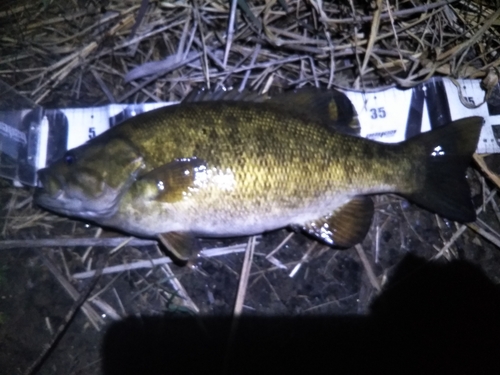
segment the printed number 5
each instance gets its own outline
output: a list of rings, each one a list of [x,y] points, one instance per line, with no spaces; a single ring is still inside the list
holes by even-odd
[[[378,108],[374,108],[370,109],[372,119],[385,118],[386,116],[386,112],[383,106]]]
[[[94,127],[90,127],[89,130],[89,139],[91,139],[95,137],[96,135],[95,129]]]

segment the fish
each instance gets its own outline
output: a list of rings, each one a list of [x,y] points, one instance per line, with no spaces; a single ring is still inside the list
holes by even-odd
[[[206,93],[190,95],[192,99],[135,116],[66,153],[61,159],[38,172],[39,185],[35,193],[35,203],[52,212],[92,222],[140,237],[157,239],[165,247],[172,258],[180,263],[195,259],[201,248],[199,238],[248,236],[287,227],[305,234],[325,244],[338,248],[349,248],[362,241],[370,228],[374,212],[372,195],[393,193],[445,218],[463,223],[474,221],[476,216],[465,174],[477,145],[483,121],[481,117],[464,118],[399,143],[382,143],[360,137],[356,111],[346,95],[336,90],[305,88],[270,97],[230,92],[214,97]]]

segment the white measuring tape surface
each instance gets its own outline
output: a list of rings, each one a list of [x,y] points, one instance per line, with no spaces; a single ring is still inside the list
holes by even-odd
[[[369,93],[345,92],[357,111],[361,127],[361,135],[374,140],[391,143],[400,142],[415,135],[447,124],[455,120],[472,116],[480,116],[485,119],[477,149],[477,153],[500,153],[500,87],[496,87],[490,103],[484,103],[476,108],[469,108],[462,103],[457,86],[449,79],[435,78],[425,83],[409,90],[391,89],[375,93]],[[460,87],[463,100],[473,106],[484,101],[485,93],[480,86],[480,80],[456,80]]]
[[[361,128],[361,136],[378,141],[391,143],[403,141],[415,135],[447,124],[454,120],[471,116],[482,116],[485,120],[477,149],[477,153],[500,153],[500,86],[496,87],[489,101],[475,108],[470,108],[462,103],[457,86],[450,79],[434,78],[412,89],[402,90],[394,88],[374,93],[365,93],[348,91],[344,92],[351,101],[357,112]],[[159,103],[135,104],[128,105],[116,104],[101,107],[56,109],[8,110],[0,111],[0,176],[31,185],[36,185],[36,171],[61,157],[65,151],[78,146],[125,120],[140,113],[175,103]],[[463,101],[472,105],[484,102],[485,92],[481,89],[479,80],[457,80]]]

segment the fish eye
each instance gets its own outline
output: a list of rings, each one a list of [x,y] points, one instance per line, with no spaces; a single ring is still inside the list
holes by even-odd
[[[64,157],[64,160],[67,165],[72,165],[76,160],[75,156],[74,155],[70,153],[66,153]]]

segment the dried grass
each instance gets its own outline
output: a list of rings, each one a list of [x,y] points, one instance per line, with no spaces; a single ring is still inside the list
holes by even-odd
[[[0,78],[25,96],[45,107],[92,106],[110,103],[182,100],[194,87],[223,85],[264,92],[308,85],[370,91],[393,86],[411,87],[435,75],[485,79],[500,65],[500,7],[495,2],[455,0],[433,2],[380,0],[369,2],[307,0],[257,1],[116,1],[47,1],[15,3],[0,9]],[[150,245],[149,241],[133,240],[111,257],[109,267],[118,267],[120,277],[107,276],[106,296],[95,297],[83,306],[94,316],[92,325],[99,326],[94,308],[117,317],[137,312],[160,312],[167,306],[182,306],[208,313],[218,304],[212,289],[206,291],[208,302],[198,308],[187,296],[187,279],[207,277],[203,270],[169,269],[152,261],[160,256],[154,246],[148,251],[136,249],[142,245]],[[0,192],[2,207],[2,238],[31,241],[64,233],[67,238],[46,243],[42,255],[56,264],[50,272],[70,283],[64,287],[74,299],[77,295],[72,287],[84,275],[93,275],[92,255],[100,249],[90,248],[82,254],[81,248],[65,251],[69,266],[56,255],[74,237],[94,237],[95,229],[41,211],[33,207],[30,190],[13,188],[2,181]],[[384,197],[377,200],[377,213],[372,230],[363,246],[356,249],[369,276],[364,287],[371,291],[360,304],[365,306],[381,287],[392,265],[384,254],[383,236],[387,228],[396,236],[401,233],[400,252],[415,249],[408,241],[408,232],[418,230],[413,211],[407,216],[397,200]],[[297,245],[297,236],[283,234],[266,260],[256,247],[257,268],[250,274],[250,265],[246,264],[246,275],[256,286],[263,279],[277,301],[281,297],[267,277],[286,268],[293,275],[305,268],[303,279],[310,278],[307,263],[328,253],[327,261],[316,272],[320,275],[331,274],[342,259],[336,251],[311,251]],[[429,216],[442,237],[441,243],[415,240],[428,257],[453,256],[449,251],[464,234],[480,242],[465,226],[455,228],[440,223],[434,216]],[[489,226],[479,222],[469,227],[491,241],[498,242],[498,222]],[[239,263],[230,257],[228,262],[213,260],[212,266],[233,276],[240,274]],[[318,311],[339,301],[326,299],[308,302],[301,312]],[[85,246],[115,246],[124,239],[103,238],[79,244]],[[126,278],[136,292],[132,298],[118,293],[124,286],[114,286],[115,281]],[[483,204],[487,211],[499,213],[495,189]],[[284,255],[294,245],[299,252],[293,260]],[[137,269],[147,264],[154,267],[142,273]],[[244,301],[239,298],[236,312],[241,313]]]
[[[409,1],[392,2],[379,0],[372,6],[357,7],[347,2],[332,3],[319,1],[287,1],[285,10],[280,2],[259,3],[248,2],[247,13],[241,5],[246,1],[230,2],[202,1],[169,1],[140,4],[136,1],[112,1],[98,8],[99,3],[89,2],[84,5],[54,1],[15,7],[1,12],[2,56],[0,75],[5,81],[36,102],[47,106],[90,105],[112,102],[137,102],[182,99],[194,86],[222,84],[237,87],[243,86],[262,91],[270,87],[288,88],[307,84],[359,89],[378,88],[395,85],[410,87],[436,74],[465,78],[481,78],[498,65],[499,32],[497,27],[500,11],[493,5],[468,1],[442,1],[418,5]]]

